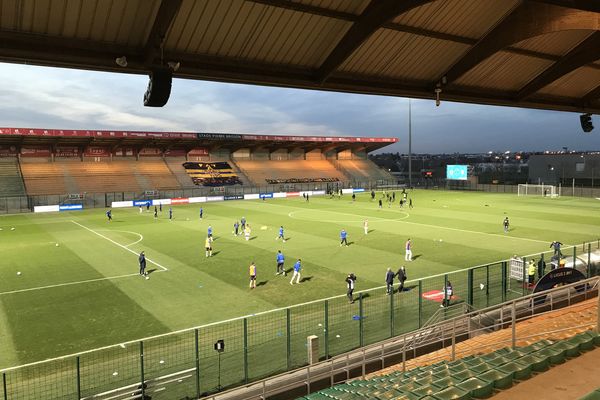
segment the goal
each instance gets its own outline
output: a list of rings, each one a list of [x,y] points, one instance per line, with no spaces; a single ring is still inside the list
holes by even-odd
[[[559,192],[557,191],[557,187],[552,185],[548,185],[540,184],[542,185],[530,184],[518,184],[518,196],[535,196],[550,197],[554,198],[559,196]]]

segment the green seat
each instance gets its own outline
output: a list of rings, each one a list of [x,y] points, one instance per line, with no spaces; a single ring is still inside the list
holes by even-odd
[[[595,347],[594,339],[595,338],[587,333],[589,332],[584,332],[584,333],[577,335],[569,340],[570,342],[574,342],[579,344],[579,349],[583,352],[591,350]]]
[[[331,398],[319,392],[316,392],[304,397],[305,399],[310,400],[330,400]]]
[[[503,372],[493,369],[479,375],[479,379],[480,379],[486,382],[491,382],[495,388],[500,389],[504,389],[512,386],[513,382],[513,373]]]
[[[580,398],[579,400],[600,400],[600,390],[596,390]]]
[[[489,357],[484,361],[486,362],[493,367],[502,366],[500,365],[506,364],[506,363],[511,361],[512,360],[508,358],[503,356],[495,355],[495,357]]]
[[[472,373],[478,374],[486,372],[494,368],[486,363],[482,362],[481,363],[473,365],[469,367],[469,371],[474,372]]]
[[[448,376],[447,376],[436,379],[434,379],[431,383],[431,385],[436,387],[438,390],[451,386],[453,386],[455,382],[452,377]]]
[[[542,356],[548,356],[551,364],[554,365],[560,364],[565,362],[566,355],[566,350],[562,349],[556,348],[552,346],[539,350],[532,354],[536,355],[538,354]]]
[[[414,381],[414,386],[417,387],[418,387],[430,384],[432,382],[433,378],[434,377],[430,374],[428,374],[415,380]]]
[[[569,338],[568,340],[563,340],[553,345],[552,348],[563,349],[567,352],[565,354],[566,356],[567,357],[575,357],[579,355],[580,353],[579,347],[579,343],[575,342],[571,342]]]
[[[414,389],[409,393],[422,397],[430,395],[432,395],[435,389],[435,388],[430,385],[424,385],[422,386]]]
[[[531,376],[532,368],[531,364],[521,363],[516,361],[512,361],[496,368],[499,372],[512,373],[515,380],[522,380],[527,379]]]
[[[550,357],[538,354],[528,354],[524,356],[516,360],[516,361],[529,364],[531,365],[533,371],[538,372],[542,372],[548,370],[550,365]]]
[[[453,372],[452,377],[452,378],[456,383],[461,382],[475,376],[477,376],[477,374],[469,370],[463,370],[455,372]]]
[[[468,366],[464,363],[462,361],[458,360],[450,364],[448,364],[448,369],[453,373],[460,371],[468,370]]]
[[[472,377],[456,385],[457,387],[468,391],[472,397],[481,398],[485,398],[491,396],[493,392],[494,388],[493,382],[487,382],[482,380],[475,377]]]
[[[443,400],[448,400],[452,399],[457,400],[467,400],[471,398],[470,392],[467,390],[455,386],[451,386],[444,389],[434,393],[433,395],[436,399]]]
[[[384,400],[394,400],[399,398],[404,395],[404,392],[398,391],[394,389],[392,389],[378,395],[374,395],[379,399]]]

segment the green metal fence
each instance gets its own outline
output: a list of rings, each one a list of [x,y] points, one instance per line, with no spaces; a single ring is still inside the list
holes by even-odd
[[[134,394],[151,396],[152,400],[196,397],[296,368],[307,364],[306,338],[310,335],[318,335],[320,343],[320,358],[324,359],[419,328],[439,310],[445,284],[450,280],[455,288],[451,303],[464,303],[476,308],[484,308],[529,294],[531,287],[524,283],[527,277],[516,279],[510,277],[508,260],[407,282],[404,291],[387,295],[384,287],[367,290],[356,294],[354,303],[350,304],[345,295],[181,331],[0,371],[2,379],[0,387],[0,400],[20,399],[120,399]],[[600,245],[600,241],[563,249],[563,255],[587,262]],[[547,260],[546,273],[550,268],[551,251],[526,257]],[[225,350],[219,353],[213,348],[216,340],[224,340]],[[600,273],[591,267],[587,272],[588,277]]]

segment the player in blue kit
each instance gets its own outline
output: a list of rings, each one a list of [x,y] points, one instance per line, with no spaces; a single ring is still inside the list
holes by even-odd
[[[280,226],[278,236],[277,235],[276,240],[281,239],[285,243],[286,241],[284,235],[284,230],[283,226]]]
[[[285,258],[280,249],[278,252],[276,258],[277,266],[276,275],[283,273],[284,277],[286,274],[286,272],[284,268],[284,262]]]
[[[345,246],[348,246],[347,237],[347,231],[346,233],[345,229],[341,229],[343,230],[340,233],[340,237],[341,241],[340,246],[344,245],[345,243]]]
[[[211,225],[209,225],[207,231],[207,236],[210,238],[212,238],[213,234],[213,229]]]

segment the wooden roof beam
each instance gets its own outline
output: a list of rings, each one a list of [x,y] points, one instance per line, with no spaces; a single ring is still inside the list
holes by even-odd
[[[521,41],[537,36],[553,32],[576,29],[600,30],[600,18],[596,13],[585,11],[569,9],[546,4],[528,1],[515,8],[511,13],[475,45],[444,74],[440,78],[437,83],[442,85],[451,84],[457,80],[470,70],[495,53]]]
[[[516,96],[516,100],[520,101],[526,98],[565,75],[585,65],[600,59],[600,30],[590,36],[558,61],[550,67],[537,76],[520,90]]]
[[[588,107],[592,104],[591,103],[595,101],[600,100],[600,85],[597,86],[597,87],[586,94],[581,100],[581,105],[584,107]]]
[[[161,55],[161,50],[163,42],[170,27],[176,15],[179,10],[183,0],[162,0],[157,13],[147,41],[144,47],[144,64],[152,64],[155,58]]]
[[[397,16],[414,8],[431,2],[433,0],[406,0],[402,1],[394,0],[372,0],[362,13],[359,18],[346,33],[344,36],[318,69],[315,76],[317,82],[322,83],[365,41],[386,23],[390,22]]]
[[[600,13],[600,3],[596,0],[529,0],[536,2],[549,4],[563,7],[585,11],[589,11],[593,12]]]

